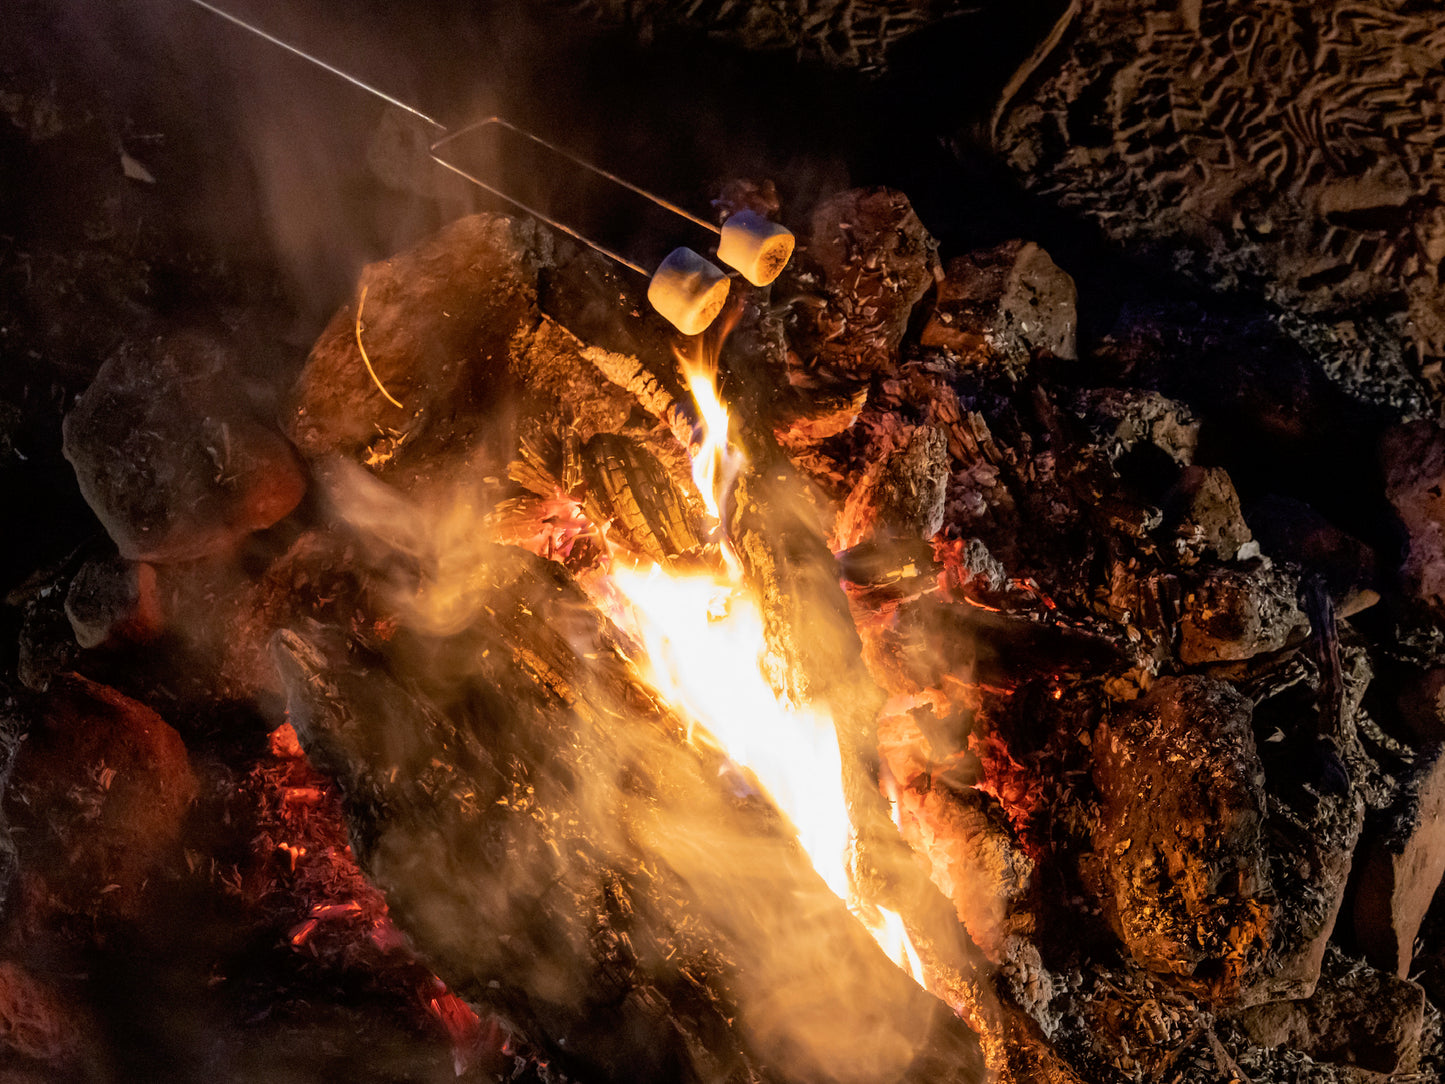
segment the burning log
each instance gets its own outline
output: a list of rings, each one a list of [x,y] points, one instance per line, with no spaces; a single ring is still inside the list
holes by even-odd
[[[741,1072],[767,1079],[977,1079],[982,1070],[977,1040],[941,1005],[921,992],[879,952],[766,813],[718,791],[715,768],[680,742],[679,725],[635,678],[625,642],[559,566],[504,547],[487,547],[476,579],[476,619],[450,636],[404,627],[388,642],[340,638],[317,628],[280,634],[275,651],[287,678],[295,727],[312,759],[342,782],[357,856],[387,894],[392,913],[454,990],[481,1003],[502,1004],[524,1032],[547,1043],[568,1070],[603,1079],[709,1079]]]

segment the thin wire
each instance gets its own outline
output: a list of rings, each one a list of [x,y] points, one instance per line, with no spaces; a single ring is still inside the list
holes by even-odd
[[[721,234],[718,226],[657,195],[642,188],[611,172],[595,165],[564,149],[498,116],[491,116],[468,125],[460,130],[450,133],[433,145],[432,150],[434,154],[438,147],[475,129],[494,124],[504,127],[536,143],[581,167],[586,169],[715,234]]]
[[[652,274],[635,262],[585,236],[576,230],[485,182],[454,163],[432,153],[434,161],[488,192],[508,202],[547,225],[570,236],[612,260],[647,278]]]
[[[355,327],[355,336],[358,347],[367,370],[376,386],[384,397],[396,407],[404,409],[403,404],[389,393],[377,375],[362,341],[362,312],[367,294],[368,286],[363,284],[361,291],[356,314]]]
[[[388,94],[356,77],[232,14],[203,0],[189,0],[194,4],[271,43],[317,66],[386,102],[411,114],[442,132],[447,131],[446,126],[415,107]]]

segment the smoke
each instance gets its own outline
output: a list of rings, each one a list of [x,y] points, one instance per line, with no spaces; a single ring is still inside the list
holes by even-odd
[[[274,650],[290,691],[289,711],[310,756],[344,788],[357,854],[387,896],[397,919],[452,988],[509,1016],[529,1036],[561,1051],[575,1070],[612,1079],[717,1079],[768,1068],[791,1077],[861,1082],[905,1077],[931,1043],[940,1007],[886,959],[807,862],[782,819],[718,755],[685,743],[683,719],[638,681],[637,651],[558,564],[489,541],[481,509],[469,494],[419,508],[357,467],[325,471],[327,500],[373,567],[417,569],[415,577],[383,570],[381,591],[399,629],[385,640],[312,625],[281,634]]]

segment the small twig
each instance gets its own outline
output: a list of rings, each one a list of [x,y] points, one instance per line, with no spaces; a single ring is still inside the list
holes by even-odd
[[[1217,1064],[1222,1072],[1230,1073],[1234,1079],[1243,1084],[1253,1084],[1248,1077],[1229,1053],[1211,1026],[1205,1033],[1210,1043]]]
[[[355,328],[356,341],[366,368],[371,378],[383,396],[397,408],[403,408],[403,404],[391,395],[384,386],[377,375],[373,367],[362,341],[361,332],[361,318],[368,287],[364,283],[362,287],[356,315]]]
[[[1150,1076],[1151,1084],[1156,1084],[1185,1051],[1196,1042],[1202,1032],[1202,1028],[1196,1025],[1185,1037],[1180,1045],[1168,1052]]]

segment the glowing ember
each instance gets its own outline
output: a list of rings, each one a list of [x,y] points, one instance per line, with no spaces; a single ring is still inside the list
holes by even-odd
[[[614,615],[646,647],[645,677],[702,732],[695,737],[712,742],[734,762],[747,768],[776,805],[790,819],[802,847],[829,888],[846,902],[892,959],[921,983],[922,967],[897,913],[866,907],[852,894],[846,864],[852,830],[842,787],[841,759],[833,722],[828,713],[781,699],[765,679],[761,665],[765,644],[762,614],[744,584],[741,565],[725,541],[721,544],[726,573],[677,573],[655,566],[635,570],[615,561],[610,574],[611,585],[625,601]],[[702,417],[702,438],[693,448],[694,479],[714,519],[746,459],[729,440],[729,416],[715,389],[716,365],[683,359],[683,373]]]

